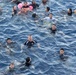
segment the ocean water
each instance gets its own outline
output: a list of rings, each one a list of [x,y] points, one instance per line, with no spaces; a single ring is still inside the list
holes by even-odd
[[[66,10],[69,8],[76,9],[76,0],[49,0],[49,3],[46,5],[49,6],[51,8],[51,12],[52,12],[57,21],[56,25],[57,27],[57,31],[55,35],[53,35],[51,34],[49,28],[48,30],[48,25],[49,24],[45,25],[39,21],[40,22],[36,22],[32,19],[31,14],[32,16],[32,12],[26,15],[17,15],[13,17],[11,16],[12,12],[12,7],[16,4],[11,3],[10,0],[0,0],[0,5],[2,8],[2,15],[0,15],[0,44],[1,42],[4,46],[6,43],[5,39],[10,38],[17,43],[11,48],[10,49],[0,46],[0,75],[76,75],[76,46],[75,48],[76,40],[76,15],[74,14],[71,16],[70,17],[63,13],[60,12]],[[40,43],[40,47],[37,47],[37,44],[33,46],[35,47],[30,48],[30,49],[25,46],[24,48],[23,45],[24,43],[27,39],[28,35],[30,35],[31,34],[36,41],[37,41],[39,45]],[[30,68],[20,69],[19,64],[23,61],[24,61],[27,56],[31,57],[32,61],[32,66]],[[58,53],[60,49],[60,48],[64,48],[66,55],[67,53],[68,59],[66,61],[62,61],[59,59],[59,55]],[[41,17],[39,18],[43,18],[44,16],[45,7],[43,6],[39,6],[41,7],[33,12],[35,12]],[[15,71],[13,72],[8,73],[8,67],[11,62],[14,62],[16,67]],[[41,0],[36,0],[37,2],[37,3],[41,4]],[[33,0],[27,0],[30,2]],[[11,53],[10,51],[11,49]]]

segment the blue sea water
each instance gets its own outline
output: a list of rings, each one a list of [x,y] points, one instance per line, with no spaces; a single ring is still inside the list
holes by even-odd
[[[2,15],[0,15],[0,42],[4,44],[6,39],[9,38],[10,38],[17,43],[15,45],[13,48],[11,48],[12,53],[8,52],[9,50],[9,49],[2,47],[0,47],[0,75],[76,75],[76,46],[75,48],[76,40],[76,15],[73,15],[70,17],[65,14],[59,13],[63,10],[67,10],[69,8],[76,9],[76,0],[49,0],[48,6],[51,8],[51,12],[52,12],[54,16],[57,20],[58,21],[56,25],[57,27],[57,33],[54,35],[52,35],[48,29],[47,25],[45,25],[40,22],[34,22],[34,21],[31,17],[32,13],[30,13],[26,15],[18,15],[13,17],[11,16],[12,12],[12,7],[15,5],[9,1],[11,0],[0,0],[0,5],[2,8]],[[38,49],[37,45],[36,45],[30,49],[29,49],[25,46],[26,47],[22,47],[22,46],[27,39],[28,35],[29,35],[31,34],[36,41],[40,44],[40,47]],[[26,57],[27,57],[30,56],[32,60],[32,66],[30,68],[22,69],[21,70],[19,66],[20,62],[24,61]],[[61,49],[59,48],[64,48],[66,55],[67,53],[68,59],[64,62],[59,59],[58,51]],[[8,71],[8,68],[7,68],[11,62],[14,62],[16,67],[15,71],[10,73],[6,72]],[[39,14],[40,18],[45,17],[41,15],[40,14],[44,13],[45,9],[45,7],[41,6],[40,8],[33,12],[35,12]],[[41,4],[41,0],[36,0],[37,2],[37,3]],[[28,0],[29,2],[33,0]]]

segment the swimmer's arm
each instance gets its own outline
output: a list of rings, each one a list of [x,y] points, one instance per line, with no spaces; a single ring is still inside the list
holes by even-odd
[[[35,40],[34,39],[35,43],[37,43],[38,48],[40,48],[40,43],[39,43]]]
[[[27,45],[28,41],[28,40],[23,44],[26,45]]]
[[[35,40],[32,42],[37,43],[37,41]]]

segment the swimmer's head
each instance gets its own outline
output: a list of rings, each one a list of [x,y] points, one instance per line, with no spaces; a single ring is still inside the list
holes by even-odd
[[[32,15],[33,18],[36,18],[37,16],[36,12],[35,14],[34,12]]]
[[[13,8],[13,10],[16,10],[17,9],[15,5]]]
[[[31,62],[31,58],[29,57],[27,57],[26,60],[27,63]]]
[[[62,47],[60,50],[60,54],[64,54],[64,49]]]
[[[50,11],[50,8],[48,7],[46,7],[46,12]]]
[[[11,38],[7,38],[6,40],[7,44],[11,44],[12,42]]]
[[[15,66],[14,63],[12,63],[9,65],[9,69],[12,70],[13,70]]]
[[[42,0],[42,3],[45,5],[46,4],[48,0]]]
[[[68,15],[71,16],[72,14],[72,9],[70,7],[68,10]]]
[[[33,41],[32,36],[30,34],[28,37],[28,41]]]
[[[32,4],[36,4],[37,3],[33,0],[32,3]]]
[[[51,28],[53,29],[51,30],[56,30],[56,25],[54,23]]]
[[[52,13],[49,14],[50,19],[52,19]]]
[[[70,7],[68,10],[69,13],[73,11],[72,10]]]

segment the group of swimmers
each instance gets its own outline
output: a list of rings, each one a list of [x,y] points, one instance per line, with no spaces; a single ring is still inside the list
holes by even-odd
[[[33,0],[32,3],[29,3],[29,2],[25,2],[24,3],[18,0],[12,0],[13,3],[15,3],[17,5],[18,5],[13,7],[13,12],[12,12],[12,16],[16,15],[16,14],[22,14],[23,12],[25,15],[27,12],[32,11],[35,9],[39,7],[39,4],[38,4]],[[31,48],[36,43],[38,42],[34,40],[34,41],[31,35],[28,36],[28,40],[23,44],[26,45],[28,48]],[[60,56],[59,56],[61,60],[64,60],[64,61],[66,60],[65,53],[64,53],[64,49],[62,48],[60,49],[60,52],[59,52]],[[52,18],[52,13],[49,12],[50,11],[50,8],[49,7],[46,7],[46,12],[48,13],[46,15],[48,15],[50,17],[44,18],[46,20],[46,19],[48,20],[49,19],[51,20],[51,19],[54,19]],[[28,67],[31,65],[31,58],[29,57],[26,58],[25,63],[24,65]],[[55,24],[52,24],[51,28],[50,28],[51,32],[55,34],[57,30],[56,25]],[[72,16],[73,13],[75,13],[76,14],[76,10],[72,11],[72,9],[70,8],[68,9],[67,14],[68,16]],[[11,38],[8,38],[6,41],[8,46],[9,45],[14,42],[11,40]],[[9,65],[9,68],[10,70],[13,70],[15,67],[14,63],[12,63]],[[48,0],[42,0],[42,3],[45,5],[48,2]],[[32,14],[32,16],[33,18],[37,18],[37,14],[36,13]],[[18,7],[19,12],[17,11],[17,7]],[[49,18],[47,19],[47,18]]]
[[[29,48],[30,48],[36,43],[37,43],[34,39],[33,41],[32,35],[29,35],[27,41],[23,44],[25,45]],[[30,67],[32,65],[32,61],[30,57],[27,57],[23,63],[20,63],[27,67]],[[69,58],[65,56],[64,50],[65,49],[61,48],[59,54],[60,59],[64,61],[66,61],[66,59]],[[14,71],[15,67],[15,65],[13,61],[11,64],[10,62],[9,68],[9,72],[10,72]],[[8,47],[9,45],[14,43],[11,38],[7,38],[6,41]]]

